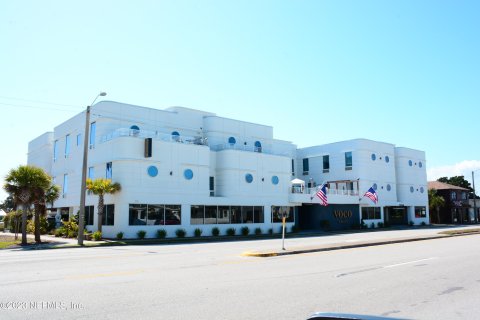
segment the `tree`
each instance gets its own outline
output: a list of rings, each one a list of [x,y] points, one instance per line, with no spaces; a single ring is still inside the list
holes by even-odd
[[[56,185],[51,184],[46,190],[42,190],[42,192],[38,194],[36,198],[34,203],[35,221],[35,240],[37,243],[41,243],[40,221],[40,217],[46,215],[46,207],[48,203],[53,207],[53,202],[58,199],[60,194],[60,188]]]
[[[470,184],[467,180],[466,181],[463,175],[461,176],[454,176],[450,178],[446,177],[442,177],[438,179],[437,180],[437,181],[449,184],[460,187],[468,189],[471,191],[473,191],[473,190]]]
[[[429,206],[430,210],[434,209],[436,210],[437,218],[437,223],[441,222],[440,221],[440,207],[443,207],[445,204],[445,199],[437,194],[437,190],[433,189],[429,189],[428,192]]]
[[[11,169],[5,179],[5,185],[3,186],[4,190],[10,194],[14,200],[15,206],[20,205],[23,207],[22,216],[22,245],[27,245],[27,237],[26,233],[27,219],[28,214],[32,205],[42,200],[51,183],[51,177],[43,170],[37,167],[25,165],[21,165],[16,169]],[[39,212],[35,213],[37,219],[39,219]]]
[[[116,192],[121,190],[121,187],[119,183],[114,183],[109,179],[104,179],[100,178],[95,180],[87,179],[86,184],[86,188],[94,194],[99,196],[97,211],[98,215],[98,231],[102,232],[102,223],[104,207],[104,194],[113,194]]]
[[[4,210],[7,214],[15,209],[14,201],[12,196],[8,196],[4,201],[4,202],[0,204],[0,209]]]

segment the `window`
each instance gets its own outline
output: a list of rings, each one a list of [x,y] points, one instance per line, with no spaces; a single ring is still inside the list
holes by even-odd
[[[210,177],[209,178],[209,186],[210,196],[215,196],[215,183],[214,179],[215,180],[213,176],[212,176]]]
[[[70,152],[70,135],[66,135],[65,140],[65,150],[64,155],[66,159],[69,156]]]
[[[415,207],[415,218],[425,218],[426,216],[426,207]]]
[[[422,168],[423,166],[423,164],[420,160],[419,165],[419,167]]]
[[[219,206],[218,208],[218,212],[217,223],[220,224],[229,224],[230,222],[230,207],[228,206]]]
[[[260,141],[255,141],[254,146],[254,148],[255,146],[254,151],[257,152],[261,153],[262,151],[262,146]]]
[[[217,222],[217,206],[205,206],[205,224],[216,224]]]
[[[408,163],[409,166],[413,166],[413,164],[412,160],[409,160]]]
[[[175,131],[174,130],[171,134],[173,142],[174,141],[175,141],[179,142],[180,140],[180,136],[179,132]]]
[[[147,170],[148,175],[151,177],[156,177],[158,174],[158,170],[156,166],[149,166]]]
[[[94,221],[94,206],[85,206],[85,225],[89,226],[93,225]]]
[[[329,155],[324,155],[323,158],[323,173],[325,173],[329,172],[330,166],[329,159]]]
[[[235,224],[241,223],[242,213],[242,207],[240,206],[231,206],[230,209],[230,223]]]
[[[291,168],[292,176],[296,175],[295,174],[294,159],[292,159],[291,162]]]
[[[102,225],[109,226],[113,226],[114,224],[114,204],[104,205],[104,210],[102,218]]]
[[[293,207],[283,206],[272,206],[272,222],[275,223],[282,222],[282,217],[285,216],[286,218],[286,222],[294,222],[294,212]]]
[[[420,192],[423,193],[424,193],[425,189],[424,191],[424,187],[420,187]]]
[[[388,183],[386,189],[387,187],[387,191],[391,191],[391,185],[389,184]]]
[[[254,219],[254,223],[264,223],[264,210],[263,206],[254,206],[253,209]]]
[[[192,205],[191,208],[191,224],[204,224],[204,216],[205,206],[201,205]]]
[[[372,153],[374,154],[371,154],[371,158],[373,162],[374,161],[376,160],[376,154]]]
[[[362,207],[362,220],[368,220],[381,219],[381,212],[380,207]]]
[[[385,162],[388,163],[389,163],[390,160],[388,155],[386,156],[385,157]]]
[[[247,183],[251,183],[253,182],[253,178],[252,174],[248,173],[245,175],[245,179]]]
[[[65,197],[68,191],[68,174],[64,174],[63,185],[63,196]]]
[[[345,152],[345,170],[351,170],[352,168],[353,159],[352,158],[352,152]]]
[[[106,165],[106,179],[112,179],[113,172],[112,171],[112,162],[107,162]]]
[[[303,161],[303,175],[308,175],[309,173],[309,160],[308,158],[304,158]]]
[[[414,188],[412,185],[410,188],[410,192],[413,193],[414,192]]]
[[[95,172],[94,167],[89,167],[88,170],[88,178],[93,180],[95,175]]]
[[[140,204],[129,204],[129,225],[177,225],[181,224],[181,205]]]
[[[453,191],[451,193],[451,200],[456,200],[457,198],[457,193]]]
[[[184,175],[185,179],[189,180],[193,179],[193,171],[191,169],[188,169],[184,170]]]
[[[76,139],[76,145],[79,146],[82,144],[82,134],[77,134]]]
[[[95,144],[96,128],[96,122],[92,122],[90,126],[90,130],[89,141],[90,148],[94,148]]]
[[[233,137],[229,137],[228,142],[231,146],[234,146],[236,143],[236,139]]]
[[[272,176],[272,184],[277,185],[278,185],[279,181],[279,180],[278,176]]]
[[[466,192],[462,191],[464,192],[461,192],[461,200],[466,200],[467,199],[467,195]]]
[[[242,208],[242,223],[253,223],[254,219],[254,207],[252,206],[245,206],[243,207]]]
[[[376,190],[377,190],[378,187],[376,183],[373,184],[373,189]]]
[[[54,141],[53,156],[53,161],[56,162],[58,158],[58,140],[56,140]]]

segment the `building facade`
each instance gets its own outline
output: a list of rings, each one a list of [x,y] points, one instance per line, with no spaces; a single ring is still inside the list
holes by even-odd
[[[168,236],[175,236],[175,230],[182,228],[191,236],[196,228],[203,229],[203,235],[210,235],[212,228],[217,227],[223,235],[228,228],[235,228],[237,233],[246,225],[252,230],[259,228],[264,232],[279,232],[282,215],[286,215],[288,230],[295,224],[304,229],[317,229],[328,220],[331,227],[337,229],[350,228],[362,220],[366,223],[428,223],[425,160],[424,152],[368,140],[360,139],[301,149],[291,142],[273,139],[273,127],[220,117],[212,113],[180,107],[159,110],[109,101],[103,101],[92,106],[91,111],[88,157],[88,178],[108,178],[122,186],[121,192],[105,197],[106,210],[103,219],[103,232],[106,237],[113,237],[120,231],[132,239],[140,229],[147,231],[147,237],[154,237],[157,229],[165,229]],[[61,188],[61,197],[54,203],[55,213],[65,219],[79,211],[85,120],[85,113],[80,113],[29,143],[28,163],[45,169]],[[94,231],[97,224],[97,196],[88,194],[86,198],[86,228]],[[321,207],[314,195],[320,183],[328,183],[329,206]],[[380,201],[375,205],[367,198],[360,197],[371,186],[376,188]]]
[[[439,208],[439,213],[435,212],[431,217],[432,223],[445,224],[461,224],[475,222],[473,211],[470,211],[470,206],[468,197],[469,189],[464,188],[449,184],[437,181],[428,181],[428,188],[436,190],[438,195],[444,198],[445,202],[444,206]]]

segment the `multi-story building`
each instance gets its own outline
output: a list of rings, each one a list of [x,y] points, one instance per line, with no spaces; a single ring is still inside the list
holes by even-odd
[[[438,195],[444,198],[445,202],[445,205],[439,208],[439,212],[432,214],[431,219],[432,223],[449,224],[455,223],[458,224],[469,223],[475,221],[473,211],[469,213],[470,206],[468,198],[469,189],[464,188],[438,181],[428,181],[428,188],[436,190]]]
[[[146,230],[148,237],[153,237],[159,228],[166,229],[169,236],[174,236],[176,228],[184,228],[190,236],[196,228],[203,229],[203,235],[210,235],[212,227],[218,227],[222,234],[231,227],[238,229],[246,225],[252,230],[259,227],[264,232],[280,230],[282,214],[287,216],[287,229],[296,224],[305,229],[319,229],[321,223],[328,220],[332,228],[349,228],[363,221],[368,224],[381,222],[406,224],[409,220],[417,224],[428,221],[426,185],[425,156],[423,152],[404,148],[396,148],[390,144],[361,139],[299,149],[291,142],[273,139],[273,127],[220,117],[211,113],[179,107],[160,110],[108,101],[103,101],[92,106],[91,111],[88,162],[88,178],[108,178],[121,184],[121,191],[105,198],[106,210],[103,220],[103,234],[109,238],[121,231],[128,237],[135,237],[138,230]],[[81,113],[54,128],[53,132],[44,134],[29,143],[28,163],[44,168],[61,188],[63,194],[54,204],[57,214],[65,219],[79,211],[85,120],[85,113]],[[88,194],[86,201],[86,223],[88,229],[95,229],[97,196]],[[314,193],[321,183],[328,183],[328,207],[319,206]],[[380,197],[377,205],[361,195],[372,185]]]

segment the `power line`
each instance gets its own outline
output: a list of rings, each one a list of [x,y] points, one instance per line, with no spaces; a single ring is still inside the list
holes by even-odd
[[[56,103],[43,101],[37,100],[31,100],[27,99],[19,98],[12,97],[0,96],[0,98],[12,100],[24,101],[28,102],[32,102],[37,103],[54,105],[59,106],[63,106],[79,108],[83,108],[84,107],[76,105],[62,104]]]
[[[23,105],[7,103],[4,103],[0,102],[0,105],[2,105],[14,107],[28,108],[33,109],[47,110],[51,110],[67,112],[73,113],[74,112],[76,113],[82,111],[80,110],[68,110],[56,108],[46,107],[41,106]]]

